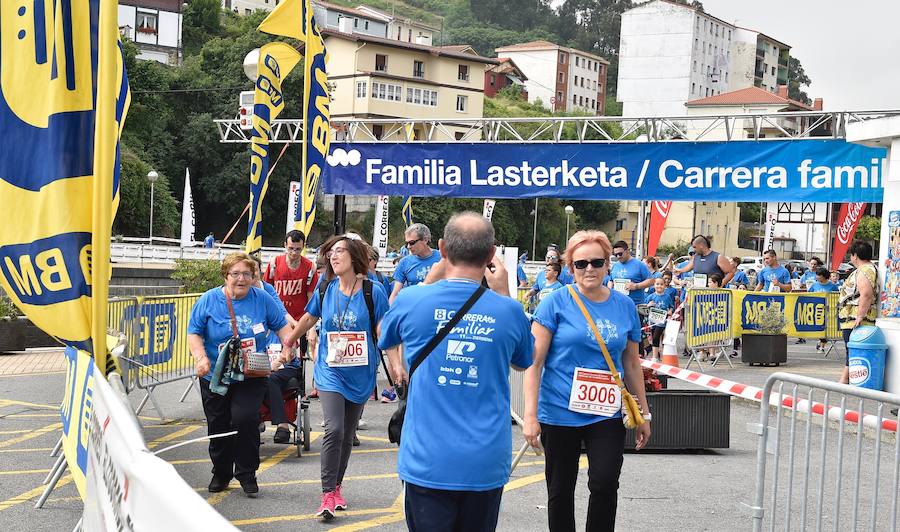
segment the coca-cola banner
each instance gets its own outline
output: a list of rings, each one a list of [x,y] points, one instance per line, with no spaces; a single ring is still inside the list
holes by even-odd
[[[852,241],[861,218],[863,216],[867,203],[843,203],[838,218],[837,227],[832,254],[832,262],[831,266],[832,270],[837,270],[841,263]]]
[[[655,256],[659,242],[670,210],[672,205],[672,201],[653,201],[651,204],[651,213],[648,240],[648,256]]]

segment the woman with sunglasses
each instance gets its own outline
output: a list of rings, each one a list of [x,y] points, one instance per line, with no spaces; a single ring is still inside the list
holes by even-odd
[[[365,243],[348,235],[331,237],[319,250],[327,259],[323,282],[326,287],[323,295],[318,288],[309,302],[303,315],[285,343],[290,345],[322,319],[317,351],[309,353],[314,363],[314,381],[317,388],[325,424],[321,456],[321,476],[322,500],[316,515],[327,521],[333,519],[337,510],[348,508],[341,489],[361,413],[375,386],[377,368],[380,359],[372,333],[388,309],[387,297],[380,285],[373,283],[371,287],[371,313],[365,296],[364,283],[368,283],[368,255]]]
[[[524,433],[529,444],[545,451],[545,471],[548,493],[549,530],[554,531],[575,531],[574,498],[582,444],[587,452],[589,498],[586,531],[614,531],[617,502],[618,482],[623,460],[625,430],[621,413],[621,396],[615,383],[611,382],[609,368],[590,327],[569,290],[564,289],[551,293],[536,310],[532,327],[535,340],[534,363],[526,372],[524,383],[525,404]],[[650,421],[638,351],[640,327],[634,302],[627,296],[609,289],[602,282],[609,269],[609,259],[612,249],[608,237],[601,231],[579,231],[569,239],[565,260],[575,274],[574,290],[589,312],[607,347],[613,362],[629,390],[638,400],[646,419]],[[636,428],[636,449],[644,448],[650,437],[649,422]]]

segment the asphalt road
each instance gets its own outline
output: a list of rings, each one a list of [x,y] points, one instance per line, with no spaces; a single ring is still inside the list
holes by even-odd
[[[235,481],[227,492],[210,496],[206,491],[210,470],[205,443],[193,443],[162,455],[210,504],[242,530],[280,530],[286,527],[301,530],[360,530],[364,529],[405,530],[400,483],[396,475],[396,447],[386,440],[386,424],[395,405],[369,403],[364,416],[369,428],[360,432],[361,446],[354,449],[343,490],[350,507],[330,524],[319,523],[312,515],[319,503],[320,410],[317,400],[312,406],[313,448],[298,459],[294,446],[273,445],[271,427],[263,437],[262,465],[258,474],[261,492],[258,499],[247,500]],[[737,399],[731,401],[730,448],[713,452],[627,452],[620,484],[618,522],[620,530],[748,530],[751,526],[750,512],[742,503],[749,503],[754,493],[757,437],[747,431],[747,424],[758,421],[759,406]],[[42,510],[32,508],[43,488],[42,482],[54,460],[48,455],[59,436],[58,405],[62,396],[64,374],[52,373],[0,377],[0,530],[71,530],[80,516],[81,504],[74,486],[64,478]],[[529,453],[514,472],[503,499],[499,531],[546,530],[546,497],[542,457]],[[199,395],[194,390],[183,404],[178,402],[186,382],[167,384],[156,391],[166,419],[148,407],[141,418],[148,447],[155,448],[206,435]],[[792,362],[782,370],[799,369],[818,377],[834,379],[839,373],[843,358],[834,356],[824,359],[809,346],[792,347]],[[757,385],[774,369],[738,366],[734,369],[715,368],[711,371],[718,376]],[[576,494],[576,506],[579,528],[583,529],[587,501],[586,470],[582,469]],[[514,426],[514,450],[522,444],[521,430]],[[135,406],[141,397],[135,392],[130,398]],[[893,453],[893,443],[882,453]]]

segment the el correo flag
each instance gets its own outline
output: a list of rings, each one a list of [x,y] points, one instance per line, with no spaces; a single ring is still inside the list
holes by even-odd
[[[485,198],[483,206],[483,217],[487,219],[491,221],[494,210],[496,204],[496,200],[486,199]]]
[[[0,2],[0,98],[0,135],[3,147],[0,159],[0,209],[5,223],[0,224],[0,284],[8,296],[36,325],[65,344],[86,351],[98,352],[98,369],[105,371],[105,339],[111,226],[119,201],[119,136],[131,97],[118,37],[116,2],[111,0],[82,1],[62,3],[62,18],[51,4],[10,1]]]
[[[304,129],[304,139],[302,147],[302,188],[300,207],[297,211],[294,228],[300,230],[308,236],[313,225],[316,212],[315,200],[330,145],[330,121],[328,80],[326,70],[326,52],[324,40],[314,20],[312,7],[309,0],[287,0],[276,7],[257,29],[271,34],[295,38],[305,42],[304,59],[304,100],[303,105]]]
[[[402,208],[402,214],[406,227],[409,227],[413,223],[412,200],[412,196],[405,196]]]
[[[183,197],[183,204],[181,226],[181,237],[180,239],[182,247],[189,247],[193,246],[195,237],[195,216],[190,183],[189,169],[186,169],[185,181]]]
[[[389,196],[378,196],[376,204],[376,208],[373,232],[372,247],[378,251],[380,257],[386,257],[388,246],[388,237],[389,219],[388,215],[389,207]]]
[[[672,205],[672,201],[651,201],[651,213],[649,229],[647,256],[655,256],[660,239],[666,223],[666,221]]]
[[[264,45],[260,50],[257,80],[254,98],[254,112],[252,120],[253,128],[251,132],[250,207],[246,248],[246,253],[258,253],[262,246],[262,203],[268,189],[269,161],[269,144],[271,136],[271,124],[284,108],[284,99],[281,86],[282,82],[300,60],[300,53],[289,45],[281,41]]]

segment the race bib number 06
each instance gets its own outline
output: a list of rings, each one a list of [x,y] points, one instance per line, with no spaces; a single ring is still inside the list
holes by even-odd
[[[368,365],[368,351],[367,332],[328,332],[327,336],[328,342],[328,352],[326,361],[330,367],[344,367],[363,366]]]
[[[608,371],[580,368],[576,367],[574,372],[572,389],[570,393],[569,410],[577,412],[607,417],[611,417],[621,410],[621,396],[619,388],[612,374]]]

